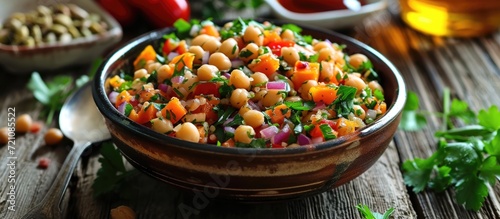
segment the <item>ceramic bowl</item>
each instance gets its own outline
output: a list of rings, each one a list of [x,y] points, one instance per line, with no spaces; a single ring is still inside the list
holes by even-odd
[[[128,161],[138,169],[160,180],[189,191],[197,191],[209,198],[234,199],[244,202],[259,202],[285,200],[303,197],[332,189],[352,180],[370,168],[384,152],[397,129],[406,97],[406,91],[404,81],[396,68],[378,52],[366,45],[349,37],[330,31],[303,26],[303,32],[319,39],[325,39],[346,45],[346,53],[363,53],[371,60],[381,79],[388,108],[387,112],[373,123],[350,135],[321,143],[294,148],[274,149],[228,148],[205,144],[188,142],[156,132],[129,119],[119,112],[107,98],[110,88],[105,86],[107,79],[123,71],[133,71],[132,62],[146,45],[160,46],[163,34],[171,33],[174,29],[164,29],[150,32],[131,41],[106,58],[95,76],[93,87],[93,96],[97,106],[102,115],[116,145]]]
[[[48,1],[18,0],[14,1],[2,0],[0,11],[0,21],[1,23],[14,12],[26,12],[34,10],[39,5],[43,5],[47,6],[58,3],[72,3],[77,5],[89,12],[98,14],[109,26],[109,30],[102,34],[84,38],[77,38],[68,43],[58,43],[33,47],[21,46],[16,46],[0,44],[0,66],[7,70],[8,72],[16,74],[27,74],[36,71],[47,72],[75,65],[86,64],[90,63],[98,57],[102,55],[108,49],[120,40],[122,36],[122,31],[121,27],[115,19],[97,5],[94,1],[84,0]]]
[[[279,3],[278,0],[264,0],[270,7],[274,15],[278,18],[285,21],[297,24],[314,26],[332,29],[341,29],[351,27],[356,25],[362,23],[364,19],[377,12],[379,12],[387,8],[387,0],[366,0],[366,4],[362,6],[357,10],[351,10],[347,9],[327,11],[311,13],[297,13],[289,10]]]

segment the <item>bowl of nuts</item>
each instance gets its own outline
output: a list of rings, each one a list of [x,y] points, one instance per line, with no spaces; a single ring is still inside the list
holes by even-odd
[[[116,20],[92,1],[82,0],[72,0],[61,2],[48,2],[44,4],[39,1],[23,0],[4,2],[0,8],[0,66],[12,73],[30,73],[34,71],[44,72],[72,66],[90,63],[107,49],[119,41],[122,36],[122,29]]]

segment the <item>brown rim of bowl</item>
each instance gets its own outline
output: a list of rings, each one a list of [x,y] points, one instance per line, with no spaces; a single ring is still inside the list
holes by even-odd
[[[93,98],[99,110],[105,118],[110,120],[115,124],[125,129],[129,129],[136,134],[142,137],[149,138],[155,141],[160,142],[167,140],[173,144],[182,147],[216,153],[233,154],[242,154],[253,153],[257,155],[267,155],[294,154],[314,150],[323,150],[370,134],[385,127],[394,120],[395,120],[402,111],[406,100],[406,89],[403,78],[395,66],[379,52],[365,44],[353,38],[325,29],[299,25],[304,30],[321,33],[338,38],[342,43],[348,42],[366,51],[369,55],[378,59],[383,63],[394,73],[394,77],[397,87],[394,93],[393,102],[389,107],[386,113],[372,123],[362,128],[351,134],[317,144],[313,144],[299,147],[278,149],[260,148],[238,148],[218,147],[211,144],[193,143],[163,134],[154,131],[129,119],[119,112],[108,99],[104,84],[115,63],[121,60],[125,61],[124,57],[130,56],[129,53],[138,53],[133,48],[143,47],[162,38],[164,34],[176,30],[173,28],[166,28],[152,31],[141,35],[131,40],[122,47],[117,49],[109,55],[105,59],[98,69],[93,84]],[[277,25],[285,24],[283,22],[267,19],[266,20]],[[220,24],[228,21],[215,22],[213,23]]]

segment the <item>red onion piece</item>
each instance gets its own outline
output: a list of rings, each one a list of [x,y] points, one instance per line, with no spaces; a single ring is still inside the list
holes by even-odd
[[[312,141],[309,137],[304,134],[302,134],[302,133],[298,135],[297,139],[297,143],[300,145],[307,145],[312,143]]]
[[[322,143],[324,141],[322,137],[314,137],[316,138],[312,138],[311,141],[311,142],[315,144],[316,143]]]
[[[180,54],[176,52],[172,52],[168,54],[167,58],[169,61],[174,60],[172,59],[179,55]]]
[[[231,60],[232,69],[233,68],[239,68],[241,66],[245,65],[243,61],[239,59],[235,59]]]
[[[207,64],[209,61],[209,57],[210,55],[208,51],[205,51],[202,56],[202,64]]]
[[[234,120],[234,118],[228,118],[224,123],[223,121],[223,125],[226,126],[228,125],[226,124],[228,124]]]
[[[283,127],[282,130],[275,135],[271,138],[271,143],[274,144],[280,144],[287,141],[290,135],[291,131],[290,127],[289,126],[287,122]]]
[[[262,129],[260,132],[261,137],[267,140],[268,139],[270,139],[278,133],[279,129],[275,126],[269,126],[269,127]]]
[[[223,76],[224,76],[228,79],[229,79],[231,75],[229,73],[225,72],[224,74],[223,72]]]
[[[169,86],[165,84],[158,84],[158,89],[161,91],[166,93],[168,90]]]
[[[321,101],[319,102],[317,102],[315,108],[314,107],[313,111],[322,110],[320,109],[325,109],[326,107],[325,103]]]
[[[125,115],[125,110],[127,102],[124,102],[120,104],[118,108],[117,108],[120,113],[124,115]]]
[[[184,76],[176,76],[171,79],[172,84],[181,84],[184,80]]]
[[[115,104],[118,96],[119,94],[118,92],[114,91],[113,91],[109,93],[108,97],[111,103]]]
[[[260,107],[254,102],[250,100],[250,101],[247,102],[251,109],[260,111]]]
[[[229,133],[233,133],[234,134],[235,129],[233,127],[227,126],[228,127],[224,127],[224,131]]]
[[[266,88],[269,90],[285,90],[286,88],[286,82],[282,81],[271,81],[266,84]]]

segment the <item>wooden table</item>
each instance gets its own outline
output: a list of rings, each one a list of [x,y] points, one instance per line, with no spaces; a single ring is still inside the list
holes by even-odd
[[[500,218],[500,187],[498,183],[491,191],[482,209],[478,212],[466,211],[454,201],[453,191],[446,191],[442,193],[426,192],[416,194],[404,185],[400,166],[404,160],[419,157],[428,157],[435,149],[435,140],[433,134],[440,125],[440,120],[434,117],[428,117],[428,126],[424,131],[408,132],[398,131],[388,149],[373,167],[356,179],[336,189],[309,198],[281,203],[275,203],[251,205],[213,201],[190,218],[361,218],[355,206],[359,204],[366,204],[373,210],[382,212],[391,207],[396,208],[392,218]],[[395,64],[405,78],[408,90],[416,92],[421,99],[421,109],[431,111],[441,111],[441,100],[443,88],[450,87],[453,96],[469,102],[473,110],[500,104],[500,32],[474,39],[459,39],[426,36],[409,28],[397,17],[397,5],[391,5],[388,11],[377,15],[344,32],[370,45],[379,51]],[[125,193],[128,198],[114,197],[95,199],[92,195],[91,186],[99,167],[98,154],[94,151],[92,155],[83,158],[74,174],[67,192],[67,206],[68,218],[107,218],[111,209],[119,205],[127,205],[134,209],[139,218],[184,218],[178,206],[182,203],[190,205],[193,201],[191,196],[142,174],[135,178]],[[16,136],[15,159],[11,159],[6,146],[0,146],[0,218],[18,218],[35,204],[41,201],[69,150],[70,141],[55,147],[43,146],[43,136],[47,127],[37,134],[30,133]],[[9,108],[15,107],[16,115],[28,113],[35,118],[40,114],[41,107],[25,87],[30,76],[9,75],[2,71],[0,75],[0,126],[6,126]],[[8,210],[9,174],[8,162],[15,160],[15,212]],[[37,160],[42,157],[48,157],[53,161],[47,170],[37,169]],[[73,74],[82,74],[89,69],[85,67],[69,72]]]

